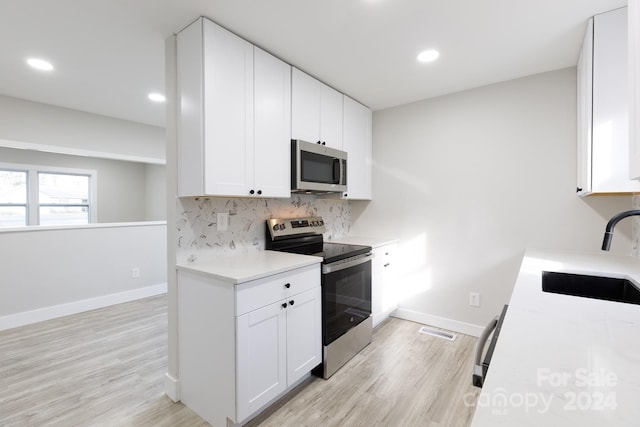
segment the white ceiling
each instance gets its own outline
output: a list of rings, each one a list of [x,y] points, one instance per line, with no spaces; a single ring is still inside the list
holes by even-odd
[[[207,16],[248,40],[376,110],[523,76],[575,65],[588,16],[626,5],[626,0],[1,0],[0,5],[0,94],[160,126],[164,126],[164,107],[146,100],[150,91],[164,92],[164,40],[202,15]],[[46,74],[27,68],[25,59],[32,56],[46,58],[55,64],[56,71]],[[415,59],[420,50],[436,47],[442,55],[434,64],[418,64]]]

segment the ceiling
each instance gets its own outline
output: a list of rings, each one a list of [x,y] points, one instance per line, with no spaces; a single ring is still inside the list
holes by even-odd
[[[164,127],[164,106],[147,100],[147,94],[153,91],[164,92],[164,40],[203,14],[257,45],[376,110],[524,76],[575,65],[588,16],[626,5],[625,0],[244,0],[1,0],[0,5],[0,94]],[[48,59],[56,68],[48,73],[31,70],[24,61],[32,56]],[[438,49],[441,57],[434,63],[420,64],[415,59],[418,52],[430,48]]]

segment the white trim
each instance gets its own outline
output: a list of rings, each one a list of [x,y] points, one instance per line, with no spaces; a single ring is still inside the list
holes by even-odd
[[[166,164],[165,159],[140,156],[113,153],[96,151],[76,148],[21,142],[0,139],[0,147],[19,149],[24,149],[61,154],[117,160],[162,165]]]
[[[0,317],[0,331],[74,314],[148,297],[166,293],[167,289],[167,283],[160,283],[162,284],[153,285],[142,288],[87,299],[38,309],[9,315]]]
[[[172,376],[167,372],[165,375],[165,394],[174,402],[179,402],[181,397],[180,394],[180,381]]]
[[[12,232],[31,232],[63,230],[76,229],[86,229],[109,228],[132,227],[153,226],[166,225],[166,221],[143,221],[141,222],[104,223],[83,224],[73,225],[45,226],[8,227],[6,228],[0,228],[0,234]]]
[[[476,337],[479,337],[484,329],[484,327],[482,326],[472,324],[428,314],[407,309],[399,308],[391,315],[394,317],[444,329]]]

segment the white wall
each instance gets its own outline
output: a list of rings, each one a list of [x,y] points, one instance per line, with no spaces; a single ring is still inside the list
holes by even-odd
[[[167,214],[167,182],[166,169],[165,165],[157,165],[147,164],[145,167],[145,220],[155,221],[160,220],[166,220]]]
[[[606,222],[613,214],[631,207],[630,195],[582,199],[576,196],[576,68],[570,68],[519,79],[373,113],[374,139],[373,201],[352,203],[352,234],[400,238],[400,277],[398,285],[404,298],[400,305],[401,311],[431,320],[442,318],[473,325],[485,325],[509,299],[523,252],[528,247],[579,250],[599,250]],[[629,223],[621,224],[613,241],[612,252],[627,254],[631,251]],[[470,291],[482,293],[481,308],[468,307]]]
[[[0,311],[0,330],[47,319],[155,294],[166,291],[166,223],[143,223],[136,224],[98,225],[73,228],[54,228],[25,231],[0,230],[0,257],[2,264]],[[140,268],[140,278],[132,278],[132,268]]]
[[[93,152],[96,157],[102,156],[117,158],[127,158],[144,162],[164,163],[165,155],[164,128],[162,128],[93,114],[24,100],[0,95],[0,146],[9,146],[13,142],[38,145],[44,148],[48,146],[56,147],[57,152],[71,154],[76,150]]]

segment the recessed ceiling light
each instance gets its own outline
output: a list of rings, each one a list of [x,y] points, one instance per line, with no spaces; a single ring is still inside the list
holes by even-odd
[[[148,98],[153,101],[156,102],[163,102],[166,100],[165,96],[159,93],[149,93]]]
[[[27,61],[28,65],[36,69],[44,71],[49,71],[53,70],[53,65],[47,61],[41,59],[35,58],[28,58]]]
[[[427,62],[431,62],[438,58],[439,54],[440,53],[436,50],[426,50],[422,52],[417,56],[417,60],[420,62],[426,63]]]

